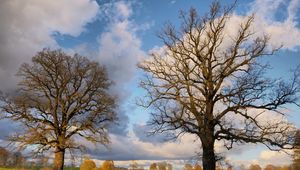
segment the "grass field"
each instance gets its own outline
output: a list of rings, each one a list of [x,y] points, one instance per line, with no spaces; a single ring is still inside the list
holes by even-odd
[[[32,169],[24,168],[1,168],[0,166],[0,170],[30,170]],[[79,167],[65,167],[64,170],[79,170]],[[42,168],[39,167],[35,167],[37,168],[33,168],[33,170],[38,170]]]

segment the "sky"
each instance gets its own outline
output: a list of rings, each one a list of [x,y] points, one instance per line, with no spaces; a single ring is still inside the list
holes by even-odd
[[[79,53],[106,66],[110,77],[115,83],[111,91],[118,95],[120,100],[118,111],[120,120],[117,125],[113,125],[110,129],[111,146],[107,149],[100,145],[88,145],[87,155],[96,160],[114,159],[120,165],[128,165],[131,160],[137,160],[142,165],[148,165],[152,160],[157,162],[167,160],[175,165],[173,166],[179,169],[187,161],[192,160],[200,149],[200,144],[196,137],[187,134],[176,141],[165,141],[163,135],[149,136],[145,133],[150,129],[145,125],[149,118],[149,109],[141,108],[136,105],[136,98],[143,96],[144,92],[137,86],[141,76],[141,71],[136,68],[137,63],[148,57],[149,51],[162,47],[163,44],[156,35],[168,21],[179,26],[179,19],[178,15],[180,10],[186,11],[192,7],[196,8],[201,16],[208,11],[212,0],[134,0],[130,1],[86,0],[0,0],[0,90],[7,92],[13,91],[17,86],[18,79],[15,75],[20,65],[25,62],[30,62],[32,56],[44,48],[56,49],[60,48],[70,54]],[[248,15],[255,14],[254,28],[258,31],[271,35],[270,43],[275,46],[283,45],[280,51],[274,55],[266,58],[261,62],[267,62],[272,66],[272,71],[268,73],[270,76],[287,77],[290,70],[300,64],[300,0],[239,0],[233,15],[232,25]],[[290,164],[290,157],[283,153],[270,151],[259,145],[247,145],[237,146],[230,151],[226,151],[221,144],[217,144],[216,149],[225,154],[227,160],[236,166],[243,164],[257,163],[264,165],[271,163],[280,164]],[[18,129],[16,125],[7,120],[0,120],[0,142],[5,143],[6,137]],[[300,115],[299,108],[291,108],[290,112],[287,119],[300,128]],[[224,5],[234,2],[231,0],[219,0]]]

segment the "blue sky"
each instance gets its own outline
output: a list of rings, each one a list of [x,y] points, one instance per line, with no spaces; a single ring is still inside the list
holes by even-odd
[[[150,50],[161,47],[162,43],[156,35],[163,27],[166,22],[170,22],[178,26],[179,22],[178,15],[180,9],[186,11],[191,7],[196,8],[201,16],[210,9],[211,0],[146,0],[118,1],[100,0],[96,1],[84,0],[63,0],[59,1],[47,0],[42,1],[36,0],[1,0],[0,5],[0,88],[4,91],[10,91],[16,88],[18,80],[14,75],[22,62],[30,62],[30,58],[38,51],[46,47],[63,49],[69,53],[79,53],[106,65],[111,79],[116,83],[111,92],[119,95],[120,101],[119,111],[121,119],[120,126],[113,126],[111,133],[112,145],[111,150],[107,150],[97,145],[98,150],[89,153],[93,159],[112,159],[125,161],[139,159],[141,164],[147,164],[147,160],[175,160],[189,159],[195,155],[199,145],[193,136],[184,136],[180,142],[172,142],[162,143],[162,136],[147,138],[144,133],[147,129],[144,125],[149,118],[149,110],[138,107],[135,103],[135,99],[145,93],[137,86],[141,75],[135,64],[145,58]],[[295,68],[300,62],[300,0],[239,0],[233,16],[239,19],[254,12],[257,18],[253,28],[259,32],[265,32],[271,35],[270,43],[276,45],[285,45],[278,53],[262,60],[269,63],[274,68],[267,74],[276,77],[287,77],[290,69]],[[238,147],[229,152],[219,149],[227,155],[229,161],[236,165],[254,163],[260,163],[264,165],[272,162],[275,156],[280,159],[282,164],[289,163],[289,157],[281,153],[276,153],[268,151],[262,146],[247,145]],[[6,134],[12,133],[14,129],[8,126],[3,120],[0,126],[0,138],[4,143]],[[300,128],[300,114],[297,107],[287,118]],[[225,5],[234,2],[231,0],[220,0],[221,4]],[[179,167],[182,162],[174,161]]]

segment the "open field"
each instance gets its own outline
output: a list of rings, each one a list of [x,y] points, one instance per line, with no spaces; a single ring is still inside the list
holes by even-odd
[[[32,168],[4,168],[0,167],[0,170],[39,170],[43,168],[38,167],[34,168],[30,169]],[[79,167],[66,167],[63,169],[68,170],[79,170]]]

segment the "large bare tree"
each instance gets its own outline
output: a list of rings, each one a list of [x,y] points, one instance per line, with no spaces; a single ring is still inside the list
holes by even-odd
[[[174,25],[168,23],[159,36],[164,45],[161,49],[153,52],[148,59],[140,63],[139,67],[145,72],[145,76],[141,81],[141,85],[147,92],[146,99],[142,99],[141,104],[146,107],[151,107],[153,111],[150,124],[154,126],[154,132],[160,133],[165,131],[174,132],[178,135],[185,133],[195,134],[200,139],[202,146],[202,161],[204,170],[215,170],[217,158],[215,151],[215,142],[219,140],[223,141],[225,146],[230,149],[234,143],[261,143],[272,149],[278,149],[292,147],[294,128],[290,123],[280,118],[270,121],[268,119],[281,116],[285,114],[283,107],[289,104],[296,104],[299,87],[299,72],[295,71],[289,80],[273,79],[264,77],[267,67],[258,61],[261,57],[272,54],[280,48],[271,48],[268,42],[269,38],[265,35],[259,36],[252,27],[254,16],[249,16],[237,24],[238,28],[229,32],[236,31],[236,34],[228,34],[228,28],[234,25],[228,25],[232,16],[233,6],[222,8],[218,2],[211,4],[210,12],[203,16],[199,16],[193,7],[188,13],[180,12],[181,26],[178,30]]]
[[[21,66],[17,75],[21,78],[18,91],[11,95],[2,98],[1,108],[3,118],[8,118],[23,125],[23,131],[10,137],[11,142],[19,142],[20,146],[24,148],[34,145],[32,148],[36,149],[36,152],[42,152],[53,148],[55,154],[54,163],[54,168],[57,170],[63,169],[64,163],[64,157],[66,149],[77,149],[82,147],[76,140],[83,138],[89,141],[100,143],[105,145],[109,143],[107,128],[108,124],[116,119],[116,115],[114,111],[115,105],[115,97],[108,93],[111,82],[108,78],[105,67],[84,57],[78,55],[70,56],[59,50],[53,50],[45,49],[35,55],[32,59],[32,63],[28,64],[26,63]]]

